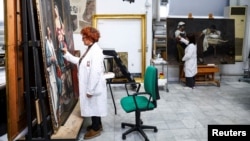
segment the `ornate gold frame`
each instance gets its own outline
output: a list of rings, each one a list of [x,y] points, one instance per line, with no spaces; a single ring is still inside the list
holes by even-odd
[[[141,60],[142,60],[141,65],[141,77],[143,78],[146,66],[146,62],[145,64],[146,58],[146,15],[144,14],[95,14],[97,15],[93,15],[92,19],[92,23],[93,27],[97,28],[97,23],[98,19],[140,19],[141,21],[141,53],[142,51]]]

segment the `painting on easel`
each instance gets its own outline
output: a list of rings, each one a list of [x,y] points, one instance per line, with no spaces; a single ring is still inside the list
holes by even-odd
[[[183,63],[182,59],[186,45],[179,42],[176,38],[176,36],[181,36],[185,37],[185,35],[189,33],[193,33],[196,35],[197,53],[197,64],[235,64],[235,51],[237,51],[235,48],[235,42],[234,19],[205,19],[199,18],[201,19],[191,18],[167,18],[167,59],[169,64],[174,64],[178,65]]]
[[[77,77],[75,72],[76,70],[74,65],[64,60],[61,48],[67,47],[70,52],[74,54],[73,32],[72,27],[70,16],[70,0],[36,0],[36,6],[38,18],[38,22],[40,29],[40,36],[45,72],[46,85],[48,93],[49,100],[50,106],[50,112],[51,114],[54,133],[58,131],[59,127],[63,125],[72,111],[78,99],[78,96],[74,90],[74,85],[78,85],[78,83],[73,81],[75,77]]]

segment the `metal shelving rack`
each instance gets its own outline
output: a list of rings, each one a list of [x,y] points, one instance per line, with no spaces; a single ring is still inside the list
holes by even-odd
[[[167,49],[167,45],[166,28],[166,21],[154,21],[153,24],[153,57],[158,54],[161,54],[161,57],[166,60],[167,58],[166,59]]]
[[[168,62],[164,60],[162,58],[160,59],[151,59],[150,63],[152,64],[150,65],[157,66],[155,67],[159,66],[162,68],[157,68],[158,70],[158,77],[160,73],[163,73],[164,77],[165,78],[159,78],[158,81],[158,86],[160,87],[164,87],[165,85],[166,92],[169,92],[168,85]],[[166,71],[165,73],[165,69],[166,67]]]

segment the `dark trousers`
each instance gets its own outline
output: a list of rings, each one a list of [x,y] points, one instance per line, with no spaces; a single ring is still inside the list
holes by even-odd
[[[186,86],[193,88],[195,85],[195,76],[191,77],[186,77]]]
[[[101,117],[93,116],[91,117],[92,123],[92,129],[96,131],[99,130],[101,125],[102,125],[101,121]]]

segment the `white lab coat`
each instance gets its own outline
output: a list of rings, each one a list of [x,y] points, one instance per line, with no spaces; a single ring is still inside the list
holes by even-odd
[[[73,63],[78,65],[78,70],[79,90],[79,94],[80,92],[79,98],[80,102],[81,116],[85,117],[98,116],[106,116],[107,114],[107,92],[106,81],[104,77],[104,67],[103,60],[104,58],[103,51],[96,42],[95,42],[86,55],[82,60],[79,66],[79,57],[72,56],[69,52],[65,53],[64,58],[69,61]],[[89,98],[85,95],[89,93],[93,97]]]
[[[185,77],[192,77],[196,75],[197,73],[197,46],[195,44],[191,43],[192,44],[188,44],[188,45],[185,49],[185,53],[182,59],[182,61],[185,61],[184,66]],[[188,40],[186,43],[187,45]]]

